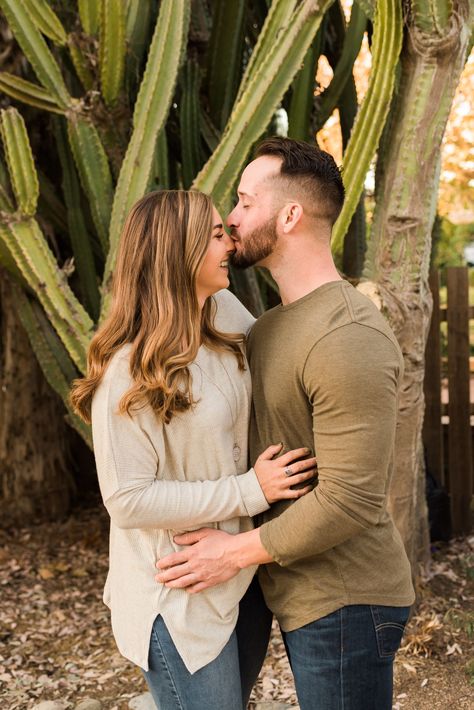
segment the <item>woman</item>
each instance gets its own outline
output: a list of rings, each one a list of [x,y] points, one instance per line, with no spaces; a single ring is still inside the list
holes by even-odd
[[[156,559],[180,548],[172,541],[177,532],[212,525],[233,534],[251,528],[251,518],[278,499],[301,497],[309,488],[292,489],[314,476],[315,459],[294,462],[309,452],[299,449],[273,460],[281,446],[270,446],[247,472],[247,440],[251,385],[243,351],[243,338],[254,320],[229,291],[228,260],[235,247],[209,197],[194,191],[163,191],[148,194],[134,206],[123,229],[114,279],[112,312],[92,340],[88,358],[88,375],[74,384],[72,400],[77,412],[92,423],[95,456],[102,497],[111,518],[109,571],[103,599],[111,609],[113,630],[120,652],[142,668],[158,708],[196,710],[241,710],[248,696],[262,660],[245,658],[245,640],[239,650],[247,678],[239,678],[239,651],[235,629],[240,601],[256,570],[247,569],[225,584],[197,595],[167,588],[154,580]],[[240,625],[253,634],[253,622]]]

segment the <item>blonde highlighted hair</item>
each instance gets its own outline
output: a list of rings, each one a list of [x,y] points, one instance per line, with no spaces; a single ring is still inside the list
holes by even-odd
[[[87,376],[73,382],[71,401],[75,410],[85,421],[90,422],[92,398],[112,357],[124,344],[131,343],[130,368],[133,384],[120,400],[119,411],[130,415],[135,410],[150,404],[159,419],[167,424],[175,413],[187,410],[192,404],[190,364],[195,358],[201,343],[215,350],[231,352],[236,356],[240,370],[245,368],[241,346],[243,334],[222,334],[214,326],[215,305],[212,298],[207,299],[201,312],[196,293],[196,278],[210,242],[212,230],[212,200],[199,191],[167,190],[148,193],[133,206],[122,231],[113,282],[113,295],[110,313],[93,338],[89,347]]]

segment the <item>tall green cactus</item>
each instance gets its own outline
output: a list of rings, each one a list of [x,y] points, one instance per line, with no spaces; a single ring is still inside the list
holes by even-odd
[[[402,44],[403,28],[402,12],[399,0],[379,0],[376,6],[372,52],[372,66],[368,90],[360,109],[345,154],[343,169],[343,178],[346,190],[346,199],[341,213],[334,227],[332,246],[336,259],[341,260],[344,240],[348,227],[357,207],[371,161],[377,148],[388,113],[395,84],[395,68],[397,64]]]
[[[119,237],[129,207],[149,189],[192,186],[210,193],[223,215],[230,205],[236,180],[254,144],[268,129],[276,110],[282,107],[288,112],[290,135],[311,139],[336,105],[340,111],[344,146],[343,173],[348,198],[333,235],[335,255],[340,260],[347,231],[356,209],[358,222],[365,221],[361,199],[365,175],[378,147],[394,90],[404,22],[401,0],[355,0],[343,50],[338,46],[333,82],[320,98],[314,98],[314,72],[319,56],[330,49],[332,18],[343,10],[331,0],[273,0],[269,2],[215,2],[211,14],[207,3],[176,0],[143,3],[138,0],[77,0],[77,14],[64,11],[64,4],[40,0],[0,0],[0,7],[32,71],[0,72],[0,90],[17,102],[29,104],[27,127],[14,108],[1,113],[3,156],[0,150],[0,262],[13,273],[19,285],[22,319],[49,382],[67,404],[67,389],[73,376],[85,371],[86,351],[96,324],[106,316]],[[440,37],[453,19],[451,0],[412,0],[409,14],[419,31]],[[358,112],[352,69],[367,18],[374,20],[370,88]],[[232,275],[232,286],[240,298],[258,314],[262,308],[261,279],[253,270]],[[71,422],[90,443],[90,433],[69,413]],[[38,145],[38,126],[45,145]]]
[[[266,128],[278,104],[301,65],[307,50],[317,31],[325,11],[334,0],[325,0],[319,4],[309,0],[303,0],[291,15],[285,17],[287,23],[276,32],[275,25],[269,22],[262,30],[259,56],[248,69],[243,79],[244,87],[235,105],[219,144],[209,160],[194,182],[194,187],[212,194],[217,205],[222,212],[226,211],[231,193],[239,173],[247,158],[250,148]],[[271,35],[271,46],[266,34]],[[279,33],[279,42],[274,41]]]

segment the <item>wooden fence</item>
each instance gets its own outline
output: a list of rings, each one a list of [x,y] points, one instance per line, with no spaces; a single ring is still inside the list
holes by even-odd
[[[427,469],[449,495],[452,531],[454,535],[471,532],[471,505],[473,490],[473,427],[470,420],[474,412],[471,393],[469,321],[474,319],[474,308],[469,306],[469,275],[467,267],[449,267],[446,272],[448,308],[440,307],[440,281],[438,272],[431,272],[430,285],[433,296],[433,312],[426,350],[425,363],[425,382],[424,386],[426,406],[423,434]],[[447,352],[442,352],[441,323],[447,322]]]

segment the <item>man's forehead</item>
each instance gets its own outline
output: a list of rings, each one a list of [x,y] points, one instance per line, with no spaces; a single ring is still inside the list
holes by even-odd
[[[282,160],[275,156],[262,156],[257,158],[247,165],[242,174],[238,190],[239,194],[247,195],[254,198],[265,186],[266,180],[279,174]]]

